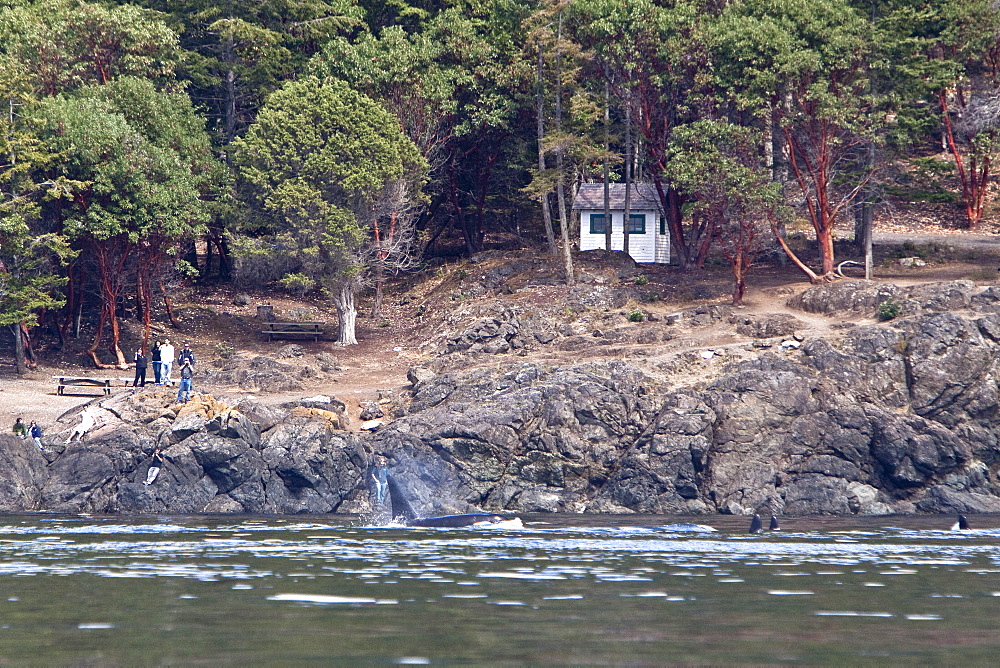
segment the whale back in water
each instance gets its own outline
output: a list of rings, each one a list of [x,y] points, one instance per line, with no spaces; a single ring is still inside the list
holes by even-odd
[[[417,515],[403,493],[393,476],[389,474],[387,481],[392,517],[401,518],[407,526],[422,527],[451,528],[477,526],[493,526],[512,525],[515,520],[520,521],[516,516],[499,514],[473,513],[421,518]]]
[[[406,521],[407,526],[449,528],[475,526],[487,526],[499,524],[517,519],[515,516],[508,516],[496,514],[471,513],[423,518],[415,518]]]

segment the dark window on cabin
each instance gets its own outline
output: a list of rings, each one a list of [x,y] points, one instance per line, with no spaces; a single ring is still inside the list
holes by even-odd
[[[666,227],[665,218],[662,216],[660,216],[659,221],[660,232],[659,232],[661,236],[665,236],[666,234]]]
[[[631,234],[645,234],[646,228],[645,220],[646,216],[643,214],[630,214],[629,218],[628,233]]]
[[[606,234],[605,219],[604,214],[590,214],[590,234]]]

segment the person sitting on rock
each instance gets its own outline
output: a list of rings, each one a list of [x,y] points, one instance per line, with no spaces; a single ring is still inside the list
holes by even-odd
[[[164,459],[160,448],[156,448],[152,456],[151,460],[144,483],[146,485],[151,485],[157,477],[164,462]]]
[[[41,440],[42,436],[42,432],[41,427],[37,425],[36,421],[31,421],[29,429],[29,434],[32,438],[40,450],[44,450]]]
[[[65,442],[67,444],[71,443],[74,439],[83,440],[87,432],[92,429],[95,423],[95,416],[89,406],[81,413],[81,421],[73,430],[67,438]]]
[[[22,418],[18,417],[16,419],[12,429],[14,435],[22,439],[26,439],[28,430]]]
[[[186,360],[181,367],[180,372],[180,381],[177,399],[177,403],[186,403],[189,399],[192,388],[193,370],[191,363]]]

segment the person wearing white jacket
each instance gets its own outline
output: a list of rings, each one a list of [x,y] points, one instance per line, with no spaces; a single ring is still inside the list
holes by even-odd
[[[166,385],[171,385],[171,373],[172,367],[175,357],[175,350],[168,338],[160,347],[161,373],[161,384]]]

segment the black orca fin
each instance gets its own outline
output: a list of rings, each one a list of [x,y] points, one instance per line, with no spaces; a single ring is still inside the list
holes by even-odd
[[[958,517],[958,526],[959,530],[969,530],[970,528],[968,521],[965,515],[959,514]]]
[[[762,521],[759,515],[755,514],[752,519],[749,529],[749,533],[760,533],[762,530]]]
[[[417,518],[416,514],[393,476],[389,473],[387,480],[392,517],[398,517],[402,516],[405,520],[409,521]]]
[[[770,518],[769,530],[774,531],[780,530],[779,521],[775,515],[771,515]]]

